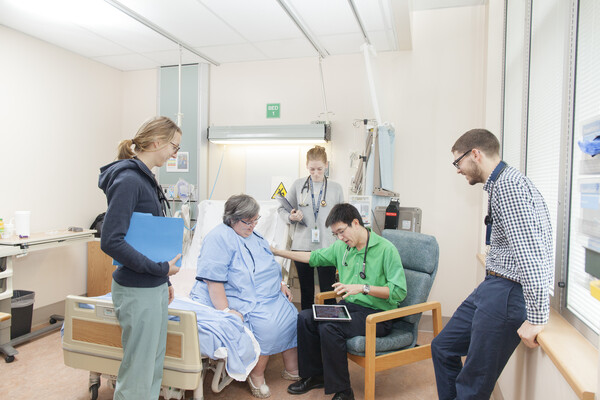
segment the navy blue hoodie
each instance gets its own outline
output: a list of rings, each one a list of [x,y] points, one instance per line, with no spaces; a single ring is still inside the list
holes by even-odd
[[[133,212],[149,213],[155,216],[164,216],[159,195],[160,188],[150,169],[138,159],[119,160],[100,168],[99,187],[106,193],[108,206],[103,225],[101,236],[101,249],[107,254],[122,264],[113,273],[114,280],[120,285],[130,287],[156,287],[168,281],[169,259],[158,263],[149,259],[129,245],[124,239],[128,229]]]

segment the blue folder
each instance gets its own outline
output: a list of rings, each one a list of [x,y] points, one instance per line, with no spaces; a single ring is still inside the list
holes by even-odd
[[[182,218],[159,217],[144,213],[134,212],[131,219],[129,228],[124,240],[138,251],[155,262],[170,261],[178,254],[182,253],[182,249],[184,228],[184,222]],[[176,262],[176,266],[181,267],[181,258]],[[113,265],[123,265],[117,261],[113,259]]]

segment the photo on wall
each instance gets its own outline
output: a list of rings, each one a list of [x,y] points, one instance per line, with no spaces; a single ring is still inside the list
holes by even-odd
[[[167,161],[166,168],[166,172],[189,172],[189,152],[178,152],[176,157],[171,158]]]

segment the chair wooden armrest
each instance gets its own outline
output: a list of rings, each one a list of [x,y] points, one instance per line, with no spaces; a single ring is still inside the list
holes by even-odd
[[[381,322],[395,319],[428,311],[432,311],[433,315],[433,323],[434,335],[436,335],[440,332],[442,327],[441,322],[441,304],[437,301],[431,301],[429,302],[421,303],[409,306],[376,313],[369,315],[366,320],[367,332],[368,333],[370,324],[375,332],[375,324]]]
[[[335,291],[327,291],[329,292],[325,292],[317,293],[315,297],[315,304],[324,304],[325,300],[338,297],[338,296]]]
[[[437,301],[430,301],[396,309],[375,313],[368,316],[366,320],[365,347],[365,357],[358,357],[351,355],[349,357],[360,365],[364,366],[369,373],[365,375],[365,384],[368,389],[365,393],[369,393],[364,397],[374,399],[374,375],[376,371],[384,370],[394,366],[398,366],[421,360],[427,358],[431,358],[430,344],[414,347],[409,349],[401,350],[399,352],[380,356],[376,356],[376,323],[381,322],[424,312],[425,311],[432,311],[434,336],[438,335],[442,328],[441,304]],[[381,360],[376,364],[376,358]]]

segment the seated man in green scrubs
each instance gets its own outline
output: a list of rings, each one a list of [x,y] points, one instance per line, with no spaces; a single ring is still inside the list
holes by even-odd
[[[333,288],[342,298],[339,304],[345,304],[352,317],[352,321],[314,321],[312,309],[303,310],[298,316],[298,359],[300,380],[287,387],[290,394],[303,394],[312,389],[325,387],[325,394],[335,394],[332,400],[343,400],[354,399],[349,377],[346,344],[346,338],[365,335],[365,320],[369,314],[396,308],[406,295],[406,280],[400,257],[396,248],[392,243],[365,228],[359,212],[354,206],[344,203],[335,205],[325,223],[337,240],[329,247],[308,252],[302,252],[272,249],[275,255],[310,264],[313,267],[336,265],[340,282],[333,283]],[[392,325],[390,321],[377,324],[376,332],[377,336],[384,336],[390,333]]]

